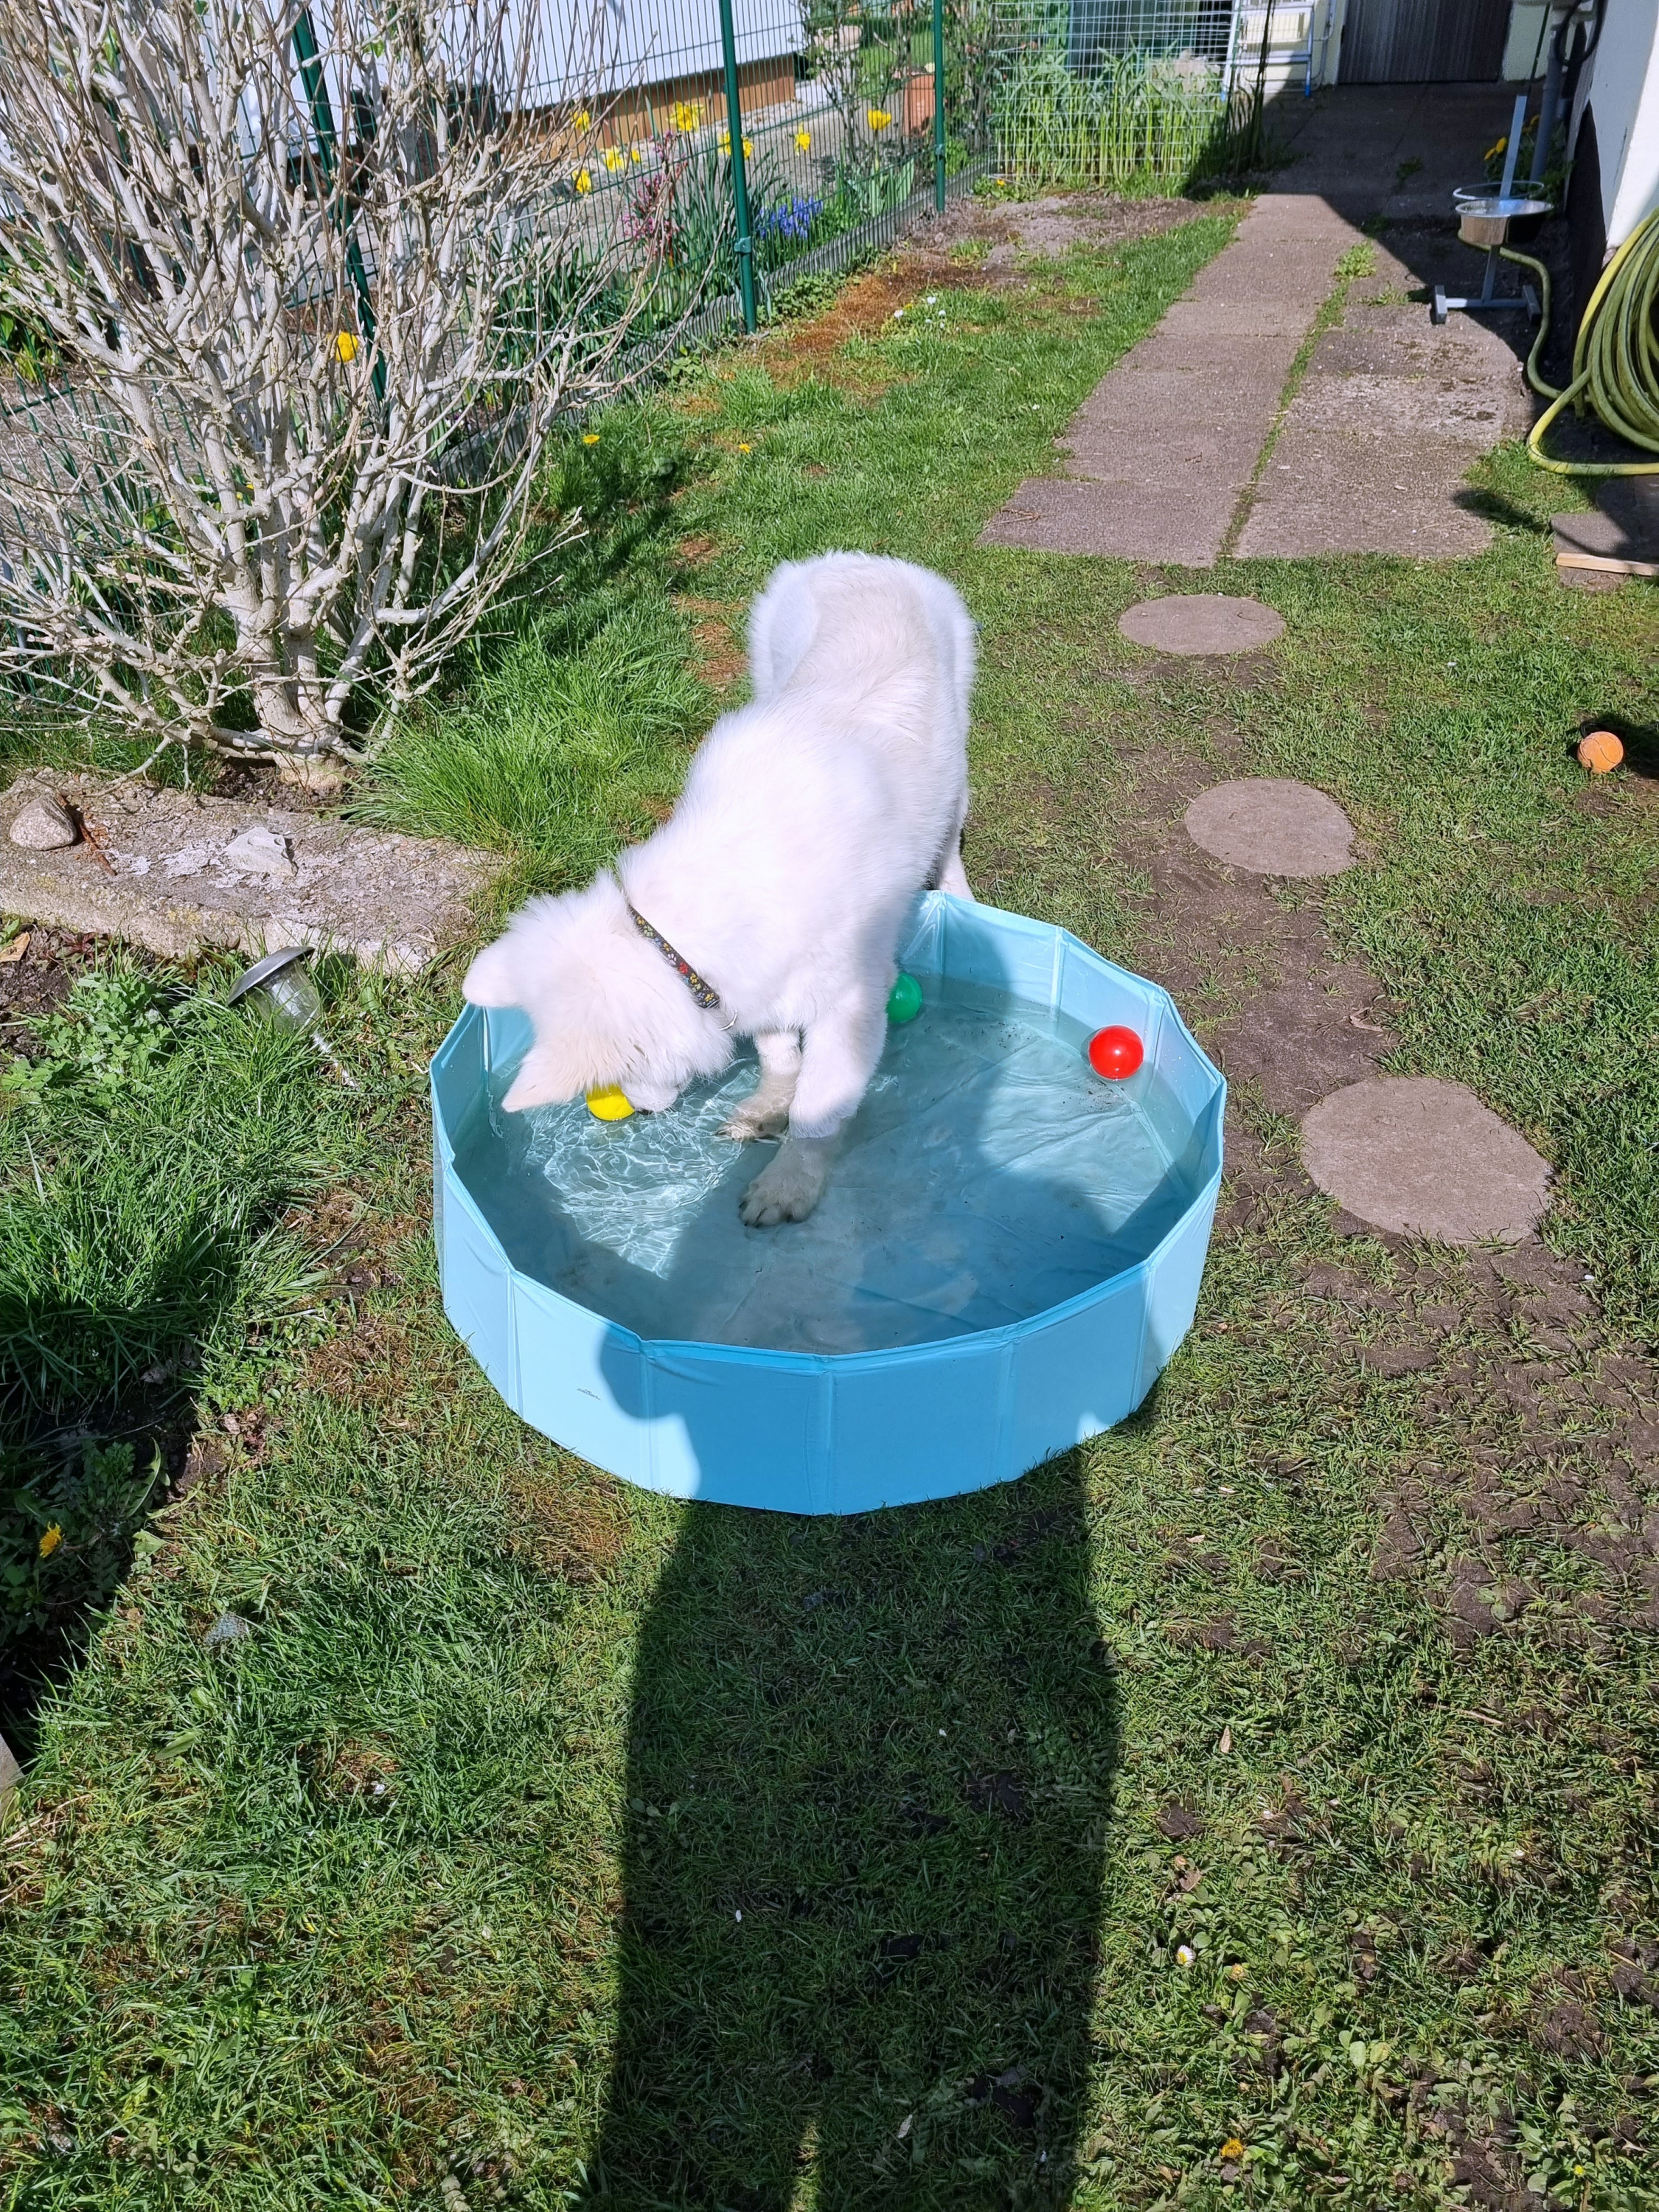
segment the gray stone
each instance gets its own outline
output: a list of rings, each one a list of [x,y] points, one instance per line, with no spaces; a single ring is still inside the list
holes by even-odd
[[[47,788],[61,790],[78,811],[89,835],[67,850],[29,850],[0,839],[0,911],[41,924],[130,939],[166,957],[191,959],[209,946],[233,948],[256,955],[299,943],[332,949],[393,972],[416,972],[470,931],[471,902],[505,865],[498,855],[362,827],[330,817],[83,775],[54,780],[25,776],[0,795],[0,828],[5,829]],[[292,873],[281,878],[231,864],[231,851],[255,829],[285,849]]]
[[[1301,1124],[1304,1167],[1318,1187],[1358,1218],[1386,1231],[1453,1243],[1516,1243],[1532,1233],[1547,1203],[1550,1168],[1526,1140],[1461,1084],[1431,1078],[1375,1077],[1336,1091],[1310,1109]]]
[[[289,838],[262,823],[252,824],[231,841],[224,849],[223,864],[227,868],[249,874],[268,876],[290,881],[297,873]]]
[[[1324,793],[1296,780],[1242,779],[1210,788],[1188,807],[1184,823],[1194,842],[1222,862],[1261,874],[1302,878],[1337,875],[1352,864],[1352,826],[1341,808]]]
[[[10,1804],[21,1778],[21,1769],[3,1738],[0,1735],[0,1814],[3,1814]]]
[[[1176,655],[1196,656],[1237,653],[1261,647],[1276,641],[1285,631],[1284,619],[1276,611],[1252,599],[1196,593],[1169,596],[1133,605],[1122,615],[1117,625],[1121,633],[1135,643]]]
[[[44,793],[24,806],[11,822],[9,834],[11,843],[30,850],[54,850],[75,844],[78,835],[70,813],[54,796]]]

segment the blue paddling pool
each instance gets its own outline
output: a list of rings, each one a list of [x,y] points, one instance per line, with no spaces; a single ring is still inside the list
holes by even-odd
[[[756,1231],[741,1224],[737,1200],[766,1154],[718,1134],[731,1106],[754,1085],[752,1057],[686,1093],[668,1113],[601,1123],[580,1103],[505,1115],[499,1103],[531,1039],[525,1015],[468,1007],[433,1061],[437,1235],[446,1311],[497,1389],[526,1422],[624,1480],[674,1494],[797,1512],[851,1512],[968,1491],[1010,1479],[1133,1412],[1191,1324],[1218,1188],[1224,1086],[1164,994],[1054,927],[931,892],[919,902],[900,961],[922,984],[921,1018],[890,1030],[881,1067],[844,1139],[825,1198],[809,1221]],[[1087,1039],[1109,1024],[1135,1030],[1146,1050],[1135,1075],[1105,1083],[1088,1066]]]

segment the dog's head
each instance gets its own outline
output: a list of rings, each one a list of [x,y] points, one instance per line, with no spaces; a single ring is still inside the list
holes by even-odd
[[[532,1043],[502,1103],[507,1111],[570,1101],[602,1088],[617,1085],[639,1111],[664,1111],[693,1078],[718,1073],[730,1059],[730,1042],[697,1006],[681,981],[633,928],[620,888],[607,873],[584,890],[530,902],[502,937],[476,957],[463,983],[466,1000],[483,1007],[521,1006],[532,1018]]]

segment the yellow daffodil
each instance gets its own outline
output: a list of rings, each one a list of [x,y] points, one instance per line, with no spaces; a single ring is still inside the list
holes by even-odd
[[[586,131],[591,126],[591,115],[588,110],[584,109],[578,112],[573,119],[573,127],[579,131]]]
[[[872,107],[867,110],[866,118],[869,127],[872,132],[878,133],[890,126],[893,119],[890,112]]]
[[[600,442],[599,434],[589,433],[583,434],[582,443],[586,446],[593,446]]]
[[[591,174],[587,169],[584,167],[576,172],[574,180],[575,191],[580,194],[590,193],[592,188]]]
[[[702,119],[702,107],[701,103],[680,101],[676,104],[674,113],[674,125],[677,130],[689,133],[700,126]]]
[[[58,1547],[62,1540],[62,1529],[60,1525],[53,1523],[44,1531],[40,1540],[39,1551],[40,1558],[49,1557]]]
[[[619,149],[615,148],[606,149],[604,158],[607,170],[614,173],[625,166],[627,156]]]
[[[351,332],[343,331],[337,335],[336,344],[337,357],[343,362],[348,363],[355,359],[359,349],[357,338]]]
[[[1504,153],[1507,149],[1507,134],[1498,141],[1492,148],[1488,149],[1483,159],[1490,161]]]
[[[810,150],[811,143],[811,135],[809,130],[804,127],[798,130],[794,137],[794,142],[798,149],[804,152]]]
[[[631,160],[636,164],[640,163],[641,160],[641,155],[639,147],[635,146],[630,149]]]

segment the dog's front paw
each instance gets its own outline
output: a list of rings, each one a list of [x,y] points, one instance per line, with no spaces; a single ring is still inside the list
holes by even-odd
[[[812,1212],[823,1192],[826,1168],[800,1147],[786,1145],[748,1187],[740,1201],[739,1212],[746,1226],[772,1226],[788,1220],[804,1220]]]
[[[738,1105],[722,1126],[719,1134],[740,1142],[777,1139],[784,1136],[788,1122],[788,1105],[769,1106],[752,1097]]]

